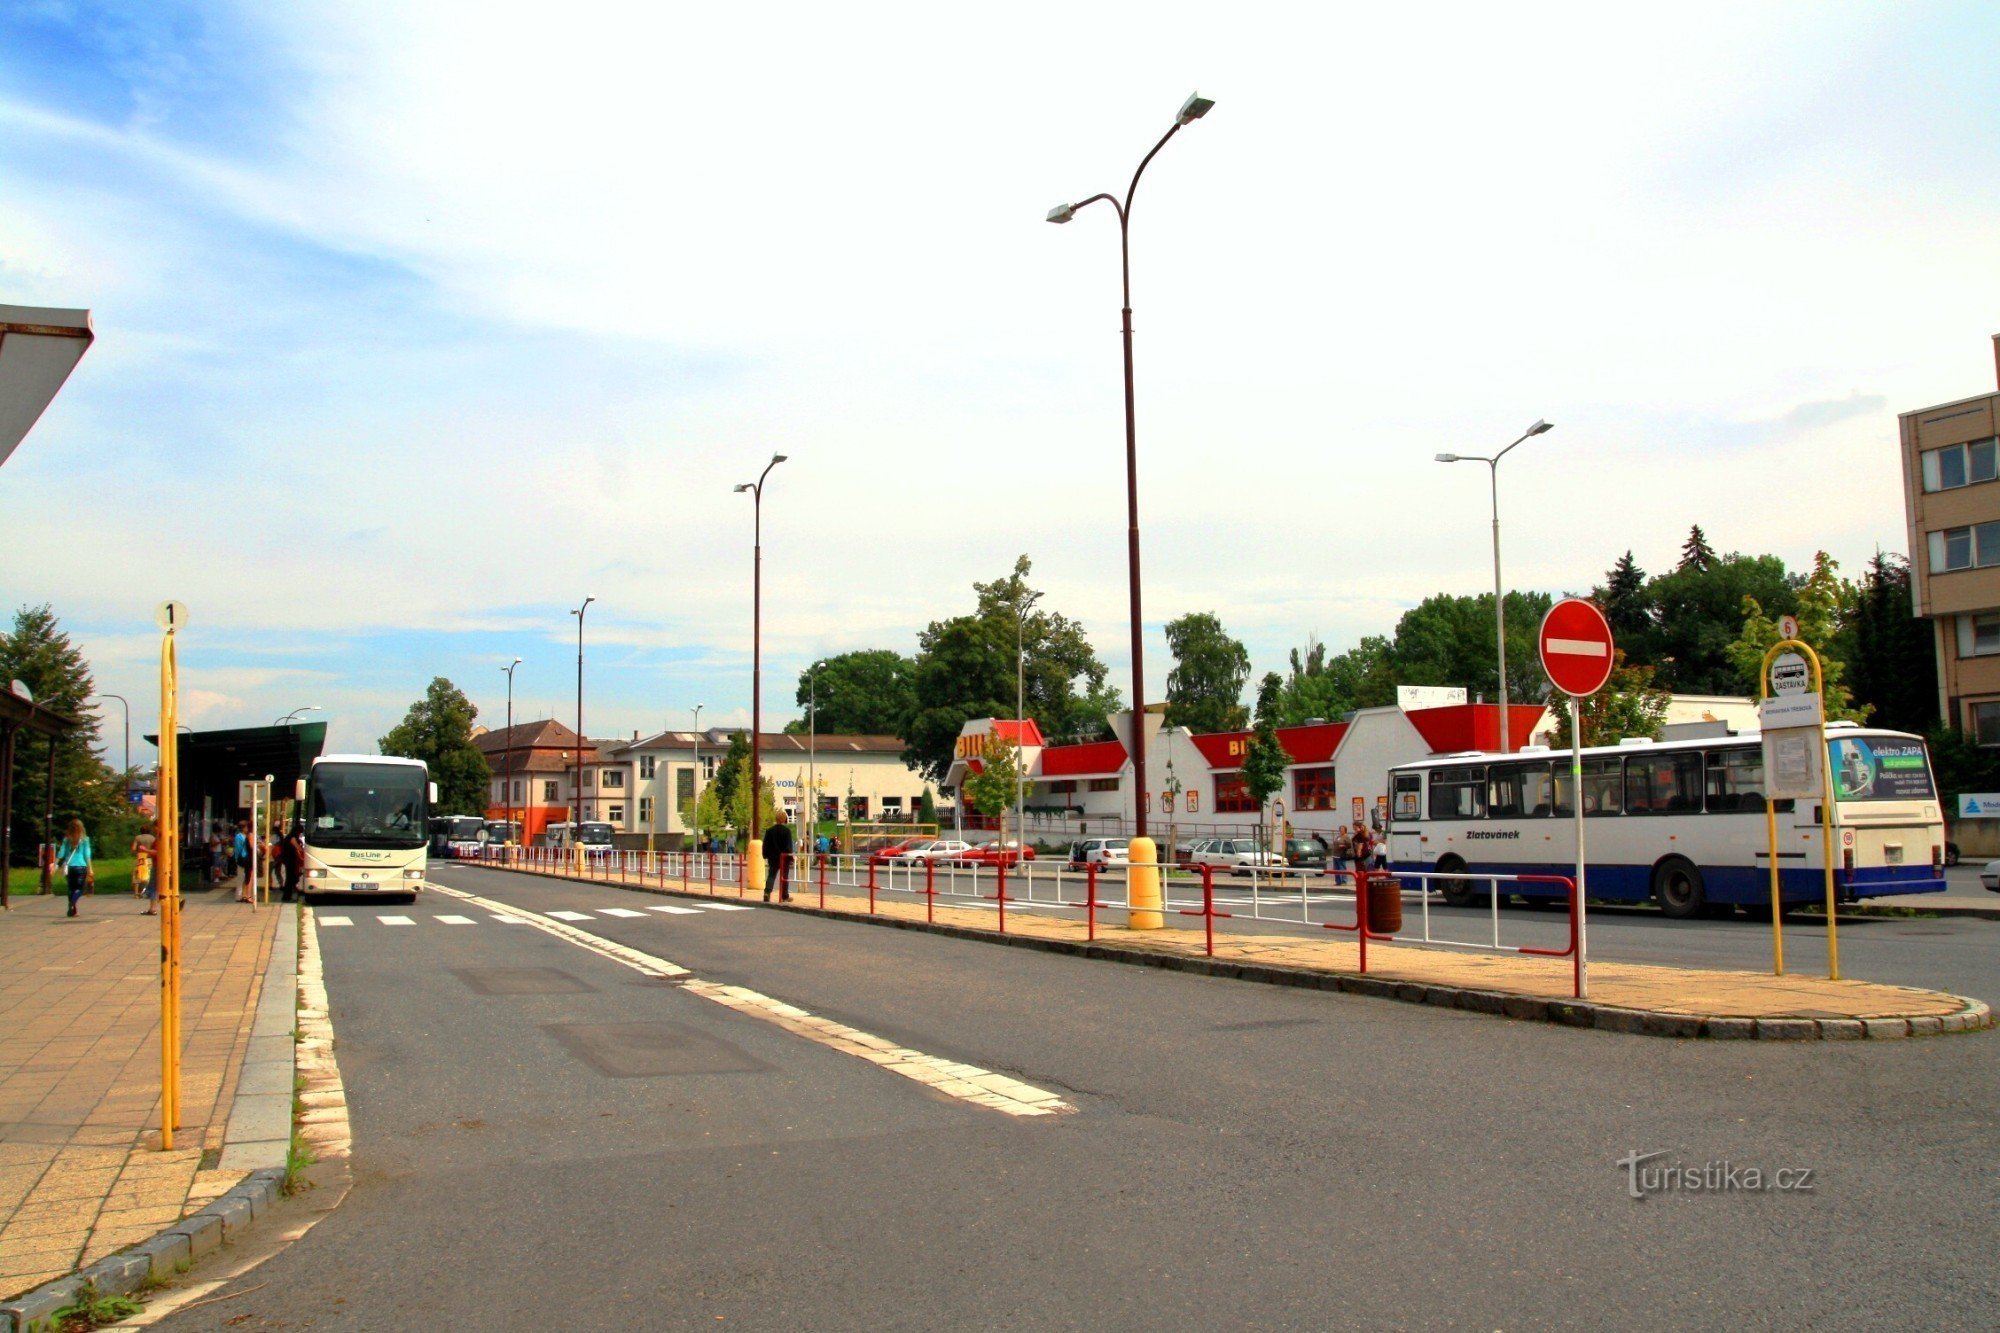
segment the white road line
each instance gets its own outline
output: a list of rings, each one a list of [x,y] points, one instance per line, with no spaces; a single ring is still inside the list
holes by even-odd
[[[756,910],[753,906],[746,904],[738,904],[717,902],[710,904],[708,910],[721,911],[745,911]]]
[[[344,916],[327,916],[321,915],[316,918],[320,925],[325,927],[342,926],[352,926],[352,917]]]
[[[589,921],[594,919],[590,914],[564,910],[556,910],[546,913],[546,915],[562,921],[578,922]]]
[[[659,913],[680,915],[685,914],[700,914],[700,909],[687,907],[668,905],[649,905],[647,910]]]
[[[472,918],[461,915],[439,915],[432,918],[440,923],[452,925],[471,925],[476,923]]]
[[[1054,1093],[979,1067],[931,1056],[744,988],[696,979],[685,969],[668,961],[546,919],[528,919],[528,924],[651,976],[685,977],[683,989],[752,1017],[771,1023],[829,1048],[861,1058],[928,1087],[938,1094],[1018,1117],[1033,1117],[1073,1113],[1077,1108]],[[506,906],[461,890],[439,886],[441,892],[492,912]],[[747,905],[713,904],[717,909],[752,910]]]
[[[496,923],[505,924],[529,924],[526,918],[515,915],[504,914],[494,914],[492,918]]]
[[[414,925],[412,917],[401,915],[386,915],[377,918],[379,923],[385,925]]]
[[[643,916],[642,912],[624,908],[608,908],[604,909],[596,909],[600,915],[625,918],[639,918]]]

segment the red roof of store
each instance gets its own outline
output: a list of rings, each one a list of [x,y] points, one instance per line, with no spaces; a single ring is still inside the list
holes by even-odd
[[[1499,718],[1497,704],[1463,704],[1409,711],[1406,716],[1435,753],[1481,750],[1492,751],[1499,749]],[[1545,709],[1536,705],[1512,705],[1509,716],[1509,740],[1515,750],[1526,743],[1531,732],[1542,721]]]
[[[1043,779],[1117,775],[1128,761],[1122,742],[1113,740],[1046,748],[1041,752],[1040,775]]]
[[[1347,722],[1337,723],[1326,723],[1278,729],[1278,737],[1295,764],[1323,764],[1331,761],[1348,727]]]
[[[1024,719],[1020,721],[995,719],[991,723],[991,733],[1003,741],[1024,747],[1041,747],[1046,744],[1034,719]]]
[[[1241,767],[1244,748],[1251,733],[1247,731],[1238,731],[1191,736],[1192,742],[1208,761],[1212,770],[1234,770]]]

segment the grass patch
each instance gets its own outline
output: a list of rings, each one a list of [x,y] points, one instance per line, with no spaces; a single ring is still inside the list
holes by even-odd
[[[128,857],[98,857],[94,863],[96,881],[94,895],[130,895],[132,884],[133,859]],[[8,876],[8,889],[11,896],[33,896],[40,891],[40,870],[36,867],[11,867]],[[67,894],[64,874],[58,871],[51,874],[51,889],[54,894]]]
[[[316,1163],[318,1159],[312,1147],[303,1137],[300,1130],[295,1125],[287,1153],[285,1173],[281,1188],[285,1197],[291,1197],[310,1187],[310,1183],[304,1180],[304,1173]]]
[[[53,1312],[51,1328],[69,1333],[73,1330],[89,1330],[120,1321],[143,1311],[142,1303],[127,1296],[100,1294],[93,1283],[87,1280],[79,1284],[71,1303]]]

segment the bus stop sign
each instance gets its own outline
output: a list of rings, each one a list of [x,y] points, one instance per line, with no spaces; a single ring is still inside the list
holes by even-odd
[[[1590,601],[1570,597],[1555,603],[1545,617],[1539,633],[1540,658],[1546,675],[1557,690],[1578,698],[1592,695],[1604,686],[1614,662],[1611,630],[1601,611]]]

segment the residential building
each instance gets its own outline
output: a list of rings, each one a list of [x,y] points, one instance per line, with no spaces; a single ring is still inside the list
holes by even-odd
[[[522,841],[531,842],[551,824],[566,821],[575,795],[578,733],[559,722],[545,719],[477,733],[472,740],[485,757],[492,775],[485,818],[522,820]],[[586,742],[581,757],[587,769],[598,761],[596,743]]]
[[[1940,715],[1984,745],[2000,745],[2000,391],[1900,414],[1899,423],[1915,614],[1931,620],[1936,634]],[[2000,383],[2000,335],[1994,337],[1996,383]]]

